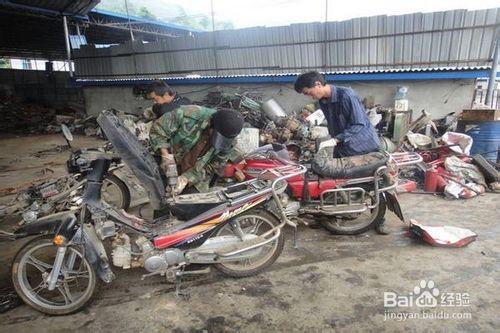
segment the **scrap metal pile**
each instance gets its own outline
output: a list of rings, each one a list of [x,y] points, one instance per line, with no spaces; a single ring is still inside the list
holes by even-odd
[[[38,104],[34,104],[26,103],[14,100],[8,100],[0,103],[0,114],[2,114],[2,122],[0,122],[0,132],[5,133],[34,134],[52,134],[61,132],[61,125],[65,124],[73,134],[83,134],[87,136],[102,136],[100,129],[96,121],[96,116],[87,116],[84,111],[71,108],[57,109],[45,107]],[[138,136],[140,140],[146,142],[149,137],[149,130],[150,126],[143,117],[121,111],[114,110],[115,114],[122,119],[127,127]]]
[[[413,121],[408,121],[405,126],[401,126],[399,137],[394,137],[394,117],[395,109],[373,106],[367,112],[368,117],[379,133],[383,149],[389,152],[398,151],[414,151],[420,154],[425,162],[420,165],[401,170],[399,191],[404,192],[415,191],[441,193],[451,198],[469,198],[485,192],[487,189],[497,190],[500,179],[495,167],[479,155],[469,157],[472,140],[470,136],[455,132],[458,116],[452,113],[440,119],[433,119],[425,110]],[[286,113],[274,99],[263,102],[260,95],[245,93],[210,92],[203,105],[216,108],[228,107],[238,110],[252,127],[259,129],[259,146],[276,143],[286,144],[291,158],[301,163],[309,163],[314,156],[319,142],[330,137],[321,110],[317,110],[314,104],[304,106],[300,112]]]
[[[418,189],[427,193],[440,193],[449,198],[460,199],[467,199],[482,194],[488,190],[499,191],[500,176],[493,163],[489,162],[486,158],[479,154],[471,155],[473,140],[469,135],[455,132],[457,116],[450,114],[442,119],[432,120],[428,114],[423,111],[423,115],[410,124],[408,132],[400,145],[399,149],[418,152],[423,157],[423,163],[419,166],[400,171],[400,177],[414,182],[413,186],[406,183],[401,188],[402,192]]]
[[[2,121],[0,124],[0,132],[5,133],[40,134],[51,134],[60,132],[60,125],[64,124],[68,125],[72,132],[78,134],[97,135],[97,125],[93,116],[87,117],[83,110],[76,110],[69,107],[62,109],[57,109],[42,106],[38,104],[25,103],[13,99],[0,102],[0,114],[2,114]]]
[[[470,156],[470,148],[473,140],[465,134],[452,132],[447,132],[442,136],[438,138],[421,134],[407,134],[408,140],[411,146],[408,150],[417,151],[423,158],[423,164],[401,172],[400,176],[414,181],[419,189],[429,193],[443,193],[446,197],[458,199],[467,199],[483,193],[489,189],[496,191],[500,180],[499,173],[484,157],[478,154]]]
[[[325,127],[316,125],[322,122],[312,123],[309,118],[314,107],[308,106],[299,113],[286,114],[277,102],[272,99],[262,103],[260,96],[242,93],[243,94],[234,93],[212,92],[207,95],[204,105],[215,108],[231,108],[239,111],[244,117],[246,122],[253,127],[259,129],[259,145],[263,145],[277,143],[286,144],[292,159],[302,162],[306,162],[310,161],[316,151],[316,140],[329,135]]]

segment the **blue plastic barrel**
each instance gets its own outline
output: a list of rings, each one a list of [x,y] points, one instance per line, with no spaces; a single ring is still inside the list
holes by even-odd
[[[495,122],[485,122],[478,125],[465,133],[473,138],[473,144],[471,150],[471,155],[477,154],[481,154],[486,159],[494,163],[499,163],[499,156],[498,151],[500,148],[500,120]]]

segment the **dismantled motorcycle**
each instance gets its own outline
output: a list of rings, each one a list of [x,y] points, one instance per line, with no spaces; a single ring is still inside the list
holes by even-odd
[[[99,125],[119,156],[104,152],[82,150],[73,152],[68,162],[69,173],[80,173],[85,179],[83,201],[80,210],[62,212],[43,217],[16,230],[12,237],[19,238],[39,235],[23,246],[14,258],[12,270],[12,279],[16,291],[26,303],[39,311],[49,314],[60,315],[80,310],[92,297],[98,278],[107,283],[115,278],[109,263],[122,268],[143,267],[148,273],[142,276],[165,275],[169,281],[178,282],[182,275],[206,272],[184,270],[189,264],[211,264],[228,276],[241,277],[257,274],[270,265],[279,257],[284,245],[284,237],[281,229],[286,225],[297,226],[287,216],[283,209],[280,195],[284,192],[287,186],[286,180],[299,177],[307,171],[304,166],[293,164],[282,165],[275,168],[268,168],[251,180],[207,193],[183,195],[168,197],[164,185],[176,183],[162,179],[157,163],[135,136],[126,129],[118,118],[105,110],[98,119]],[[159,217],[151,221],[144,220],[112,206],[100,199],[101,189],[111,164],[122,161],[129,166],[149,194],[151,205]],[[111,261],[103,242],[111,240]]]
[[[36,185],[32,186],[18,194],[5,208],[5,215],[20,215],[22,218],[19,224],[30,223],[37,219],[60,211],[80,209],[82,201],[84,186],[86,182],[86,178],[80,173],[74,172],[56,179],[52,179]],[[101,191],[102,199],[109,204],[126,210],[130,207],[131,197],[130,190],[125,182],[114,173],[123,166],[118,163],[113,163],[105,177]],[[83,149],[78,151],[79,154],[90,154],[95,151],[98,155],[102,152],[110,152],[112,148],[109,144],[99,149]],[[71,144],[73,137],[67,126],[63,124],[61,128],[68,145],[67,147],[73,151]]]
[[[387,208],[392,211],[403,221],[403,216],[394,191],[397,185],[397,177],[398,169],[404,166],[420,163],[423,159],[417,153],[409,152],[389,153],[375,152],[364,155],[342,158],[333,158],[333,148],[325,148],[318,151],[311,164],[307,165],[308,173],[288,179],[288,187],[283,200],[284,209],[289,217],[310,215],[316,218],[330,231],[337,234],[349,235],[362,233],[380,223],[384,217]],[[252,179],[264,171],[275,168],[295,164],[286,158],[286,148],[275,145],[269,145],[267,150],[261,148],[245,157],[243,161],[226,167],[225,176],[230,177],[236,172],[242,172],[246,179]]]
[[[60,211],[79,209],[82,202],[83,190],[86,179],[80,174],[72,174],[48,181],[32,186],[19,194],[6,209],[8,215],[21,215],[22,219],[18,224],[30,223],[41,217]],[[128,209],[131,201],[130,192],[127,185],[120,178],[110,172],[104,180],[101,192],[103,200],[112,205],[124,209]]]

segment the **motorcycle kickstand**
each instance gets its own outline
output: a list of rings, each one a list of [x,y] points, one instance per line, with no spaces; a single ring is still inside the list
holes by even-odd
[[[181,291],[182,283],[182,276],[187,275],[197,275],[206,274],[210,273],[210,266],[205,269],[194,271],[187,271],[181,270],[183,271],[177,271],[175,274],[175,279],[176,295],[177,297],[182,296],[185,298],[189,298],[189,293]]]
[[[182,283],[182,275],[180,274],[176,274],[175,279],[175,296],[179,298],[182,297],[185,299],[186,299],[189,297],[189,293],[181,291]]]
[[[294,228],[293,235],[293,247],[294,249],[298,249],[299,245],[298,247],[298,226],[297,224]]]

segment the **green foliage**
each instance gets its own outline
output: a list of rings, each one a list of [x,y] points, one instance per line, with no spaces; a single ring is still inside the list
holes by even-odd
[[[11,68],[11,65],[9,59],[1,58],[0,59],[0,68],[5,68],[3,69],[10,68]]]
[[[192,15],[186,12],[182,6],[176,5],[169,5],[164,2],[160,1],[134,0],[127,0],[128,9],[131,16],[136,16],[148,19],[161,21],[169,23],[173,23],[196,29],[208,31],[212,31],[212,20],[210,16],[202,14]],[[125,0],[101,0],[101,1],[96,8],[110,11],[126,15]],[[234,29],[234,24],[230,21],[222,21],[215,19],[215,26],[216,30]]]
[[[101,2],[95,7],[98,9],[106,10],[122,14],[126,14],[125,0],[101,0]],[[127,0],[127,4],[129,12],[129,14],[135,16],[136,12],[136,8],[131,0]]]
[[[153,20],[157,20],[157,18],[145,7],[143,6],[138,10],[137,15],[139,17],[141,17],[147,19]]]
[[[218,21],[216,20],[215,22],[216,30],[227,30],[234,29],[234,25],[232,21]]]

